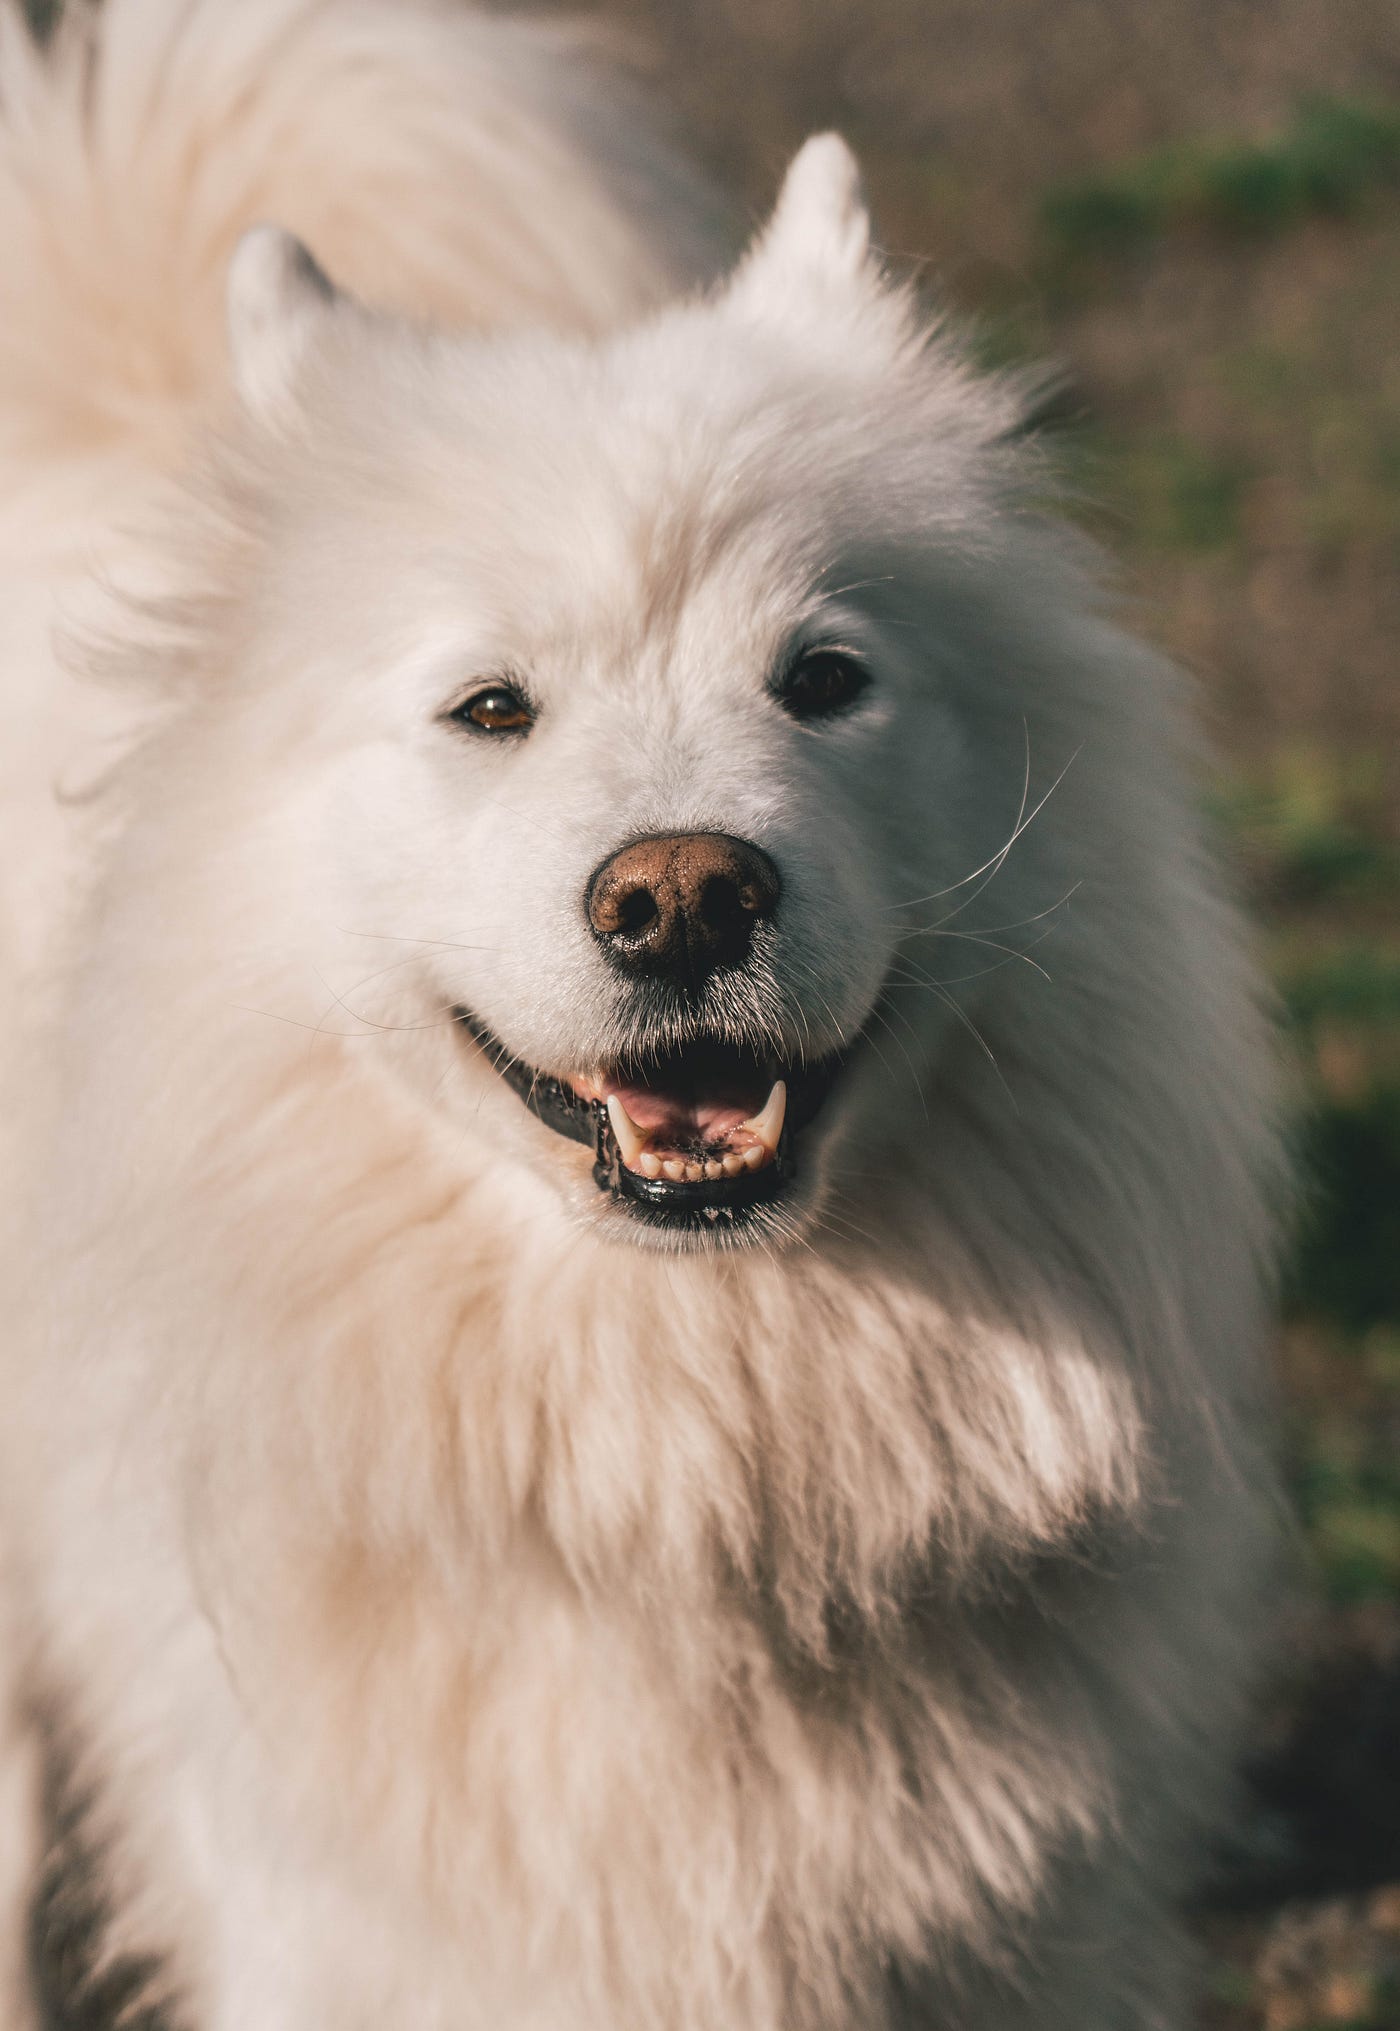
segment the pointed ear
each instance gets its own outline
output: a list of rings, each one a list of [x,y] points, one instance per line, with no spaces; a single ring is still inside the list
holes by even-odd
[[[761,243],[764,255],[771,262],[827,275],[831,280],[854,279],[864,267],[870,253],[870,221],[863,194],[859,166],[848,144],[834,132],[811,137],[797,152],[786,173],[775,209]]]
[[[259,225],[246,232],[236,248],[228,270],[226,312],[234,383],[249,410],[269,422],[287,414],[299,365],[315,332],[339,294],[304,245],[292,235],[273,225]]]
[[[756,303],[781,307],[796,299],[857,289],[863,280],[875,281],[878,272],[870,247],[870,222],[863,196],[858,165],[848,145],[834,132],[811,137],[791,160],[771,220],[753,244],[734,278],[735,293]]]

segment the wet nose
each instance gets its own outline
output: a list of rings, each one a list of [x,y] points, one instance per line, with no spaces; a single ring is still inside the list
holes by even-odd
[[[770,858],[752,843],[719,832],[648,836],[621,849],[596,868],[585,895],[589,924],[612,964],[629,974],[667,979],[688,989],[698,988],[717,969],[742,965],[749,955],[754,924],[773,913],[779,894],[779,873]]]

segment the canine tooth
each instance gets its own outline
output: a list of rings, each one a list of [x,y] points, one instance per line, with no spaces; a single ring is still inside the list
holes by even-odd
[[[656,1180],[662,1173],[662,1161],[652,1150],[646,1150],[639,1157],[637,1167],[643,1175],[649,1179]]]
[[[619,1096],[615,1094],[607,1099],[607,1113],[624,1162],[631,1168],[636,1169],[647,1144],[647,1136],[630,1118]]]
[[[667,1179],[678,1183],[684,1179],[686,1167],[684,1161],[677,1159],[667,1159],[662,1164],[662,1172]]]
[[[705,1161],[704,1170],[705,1177],[712,1181],[719,1179],[724,1175],[724,1166],[720,1160],[710,1159]]]
[[[784,1080],[777,1079],[760,1114],[740,1125],[752,1132],[765,1147],[768,1153],[775,1153],[781,1136],[786,1112],[787,1090]]]
[[[763,1166],[770,1160],[771,1152],[763,1143],[759,1142],[750,1147],[743,1155],[743,1164],[748,1170],[755,1171]]]

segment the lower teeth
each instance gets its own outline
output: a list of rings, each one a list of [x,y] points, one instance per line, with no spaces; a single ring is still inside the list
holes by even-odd
[[[664,1157],[652,1150],[645,1150],[632,1162],[623,1161],[625,1168],[651,1181],[663,1180],[679,1183],[716,1182],[759,1170],[772,1160],[773,1154],[760,1142],[740,1151],[729,1151],[723,1157],[689,1158],[678,1155]]]
[[[665,1156],[646,1146],[646,1131],[631,1118],[619,1094],[611,1094],[603,1105],[618,1159],[625,1168],[653,1182],[663,1177],[670,1182],[696,1183],[737,1177],[744,1171],[756,1172],[774,1158],[786,1115],[787,1089],[784,1081],[776,1079],[761,1110],[754,1118],[738,1123],[739,1131],[755,1138],[746,1149],[727,1148],[723,1156],[684,1157],[678,1154]],[[586,1082],[578,1081],[578,1091],[586,1091]],[[604,1160],[601,1142],[598,1160]]]

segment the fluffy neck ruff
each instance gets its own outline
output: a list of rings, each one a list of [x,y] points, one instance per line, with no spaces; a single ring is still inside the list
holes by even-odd
[[[532,1180],[503,1196],[498,1178],[424,1136],[415,1103],[347,1057],[303,1058],[294,1079],[212,1139],[185,1196],[165,1207],[186,1231],[165,1255],[184,1264],[195,1309],[221,1319],[220,1347],[191,1380],[200,1479],[214,1470],[285,1488],[307,1527],[398,1557],[428,1558],[452,1587],[500,1568],[513,1549],[545,1550],[579,1588],[638,1598],[738,1584],[778,1607],[795,1640],[821,1654],[833,1609],[876,1617],[930,1561],[950,1583],[1072,1539],[1090,1517],[1131,1506],[1140,1494],[1140,1385],[1101,1311],[1097,1335],[1073,1269],[1048,1245],[1034,1273],[993,1288],[976,1264],[988,1237],[958,1227],[935,1175],[874,1210],[865,1192],[860,1233],[833,1224],[787,1252],[663,1258],[576,1232]],[[957,1175],[959,1135],[977,1136],[978,1122],[950,1115],[939,1134],[943,1161]],[[249,1399],[266,1407],[261,1421],[238,1411]],[[277,1474],[266,1449],[286,1448]]]

